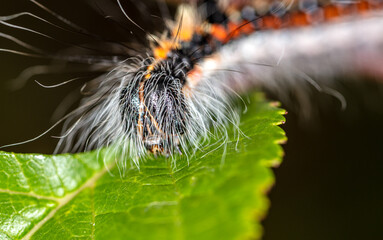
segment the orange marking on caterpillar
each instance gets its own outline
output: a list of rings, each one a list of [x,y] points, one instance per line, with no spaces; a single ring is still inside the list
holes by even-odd
[[[323,8],[324,14],[325,21],[326,20],[331,20],[337,18],[341,15],[340,12],[339,8],[337,6],[333,5],[328,5]]]
[[[281,28],[282,22],[280,18],[273,16],[266,16],[262,18],[263,22],[262,27],[263,25],[263,29],[277,29]]]
[[[147,68],[148,73],[145,75],[145,78],[146,80],[150,78],[151,76],[151,72],[154,68],[153,63],[151,66],[150,64]]]
[[[222,42],[226,41],[227,33],[227,31],[224,26],[223,26],[219,24],[212,24],[211,26],[210,33],[213,37]]]
[[[303,12],[298,12],[291,15],[291,17],[290,22],[291,20],[291,26],[298,27],[308,26],[310,23],[309,19],[307,14]]]
[[[139,98],[140,102],[139,107],[139,111],[137,127],[138,137],[139,135],[142,139],[143,137],[143,123],[142,118],[144,107],[144,82],[146,81],[141,81],[139,85]]]
[[[357,9],[359,13],[363,13],[367,12],[371,8],[369,3],[366,1],[361,1],[357,3],[356,6]]]
[[[178,33],[178,34],[177,36],[177,32],[173,32],[173,37],[177,37],[180,39],[178,40],[185,41],[190,41],[194,33],[194,31],[192,30],[186,29],[188,30],[181,29]]]
[[[178,44],[171,40],[165,40],[161,42],[160,41],[160,46],[154,48],[153,51],[153,55],[155,59],[160,60],[166,59],[168,54],[170,51],[178,46]]]

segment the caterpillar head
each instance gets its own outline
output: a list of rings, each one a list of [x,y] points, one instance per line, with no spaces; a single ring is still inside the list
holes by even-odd
[[[120,93],[120,104],[122,120],[125,125],[126,131],[135,130],[131,133],[136,137],[137,141],[141,141],[146,149],[156,155],[158,154],[167,156],[175,150],[181,153],[179,146],[186,129],[190,116],[183,90],[186,80],[186,75],[189,65],[177,58],[173,58],[170,60],[165,60],[148,64],[137,72],[134,77]]]

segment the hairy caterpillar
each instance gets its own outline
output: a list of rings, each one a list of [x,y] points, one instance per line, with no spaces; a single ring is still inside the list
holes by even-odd
[[[296,1],[218,1],[208,1],[192,2],[179,8],[178,16],[175,21],[169,21],[165,33],[161,35],[147,35],[152,46],[141,52],[126,46],[125,53],[118,57],[111,58],[46,54],[38,50],[26,55],[51,57],[66,61],[88,62],[95,65],[102,63],[107,64],[103,69],[108,72],[86,84],[91,88],[90,95],[84,98],[80,107],[64,117],[62,121],[66,121],[62,137],[58,146],[58,151],[78,151],[112,145],[111,151],[122,155],[124,160],[128,155],[138,167],[141,158],[150,153],[169,156],[179,153],[189,154],[191,150],[198,149],[211,133],[225,136],[228,123],[238,124],[239,115],[232,103],[233,98],[255,87],[264,87],[283,96],[292,88],[302,88],[302,92],[307,92],[310,85],[342,99],[340,95],[328,87],[331,83],[316,83],[315,78],[328,79],[340,74],[362,74],[370,71],[365,64],[368,59],[381,60],[383,39],[382,29],[383,19],[380,1],[365,1],[340,5],[329,4],[319,7],[316,1]],[[114,1],[114,5],[138,29],[142,28],[127,14],[122,1]],[[52,12],[59,19],[77,31],[83,30]],[[0,18],[3,24],[9,24],[17,15]],[[33,51],[37,48],[22,43],[21,45]],[[303,93],[301,101],[307,101]],[[31,1],[43,8],[37,1]],[[318,26],[305,27],[310,24]],[[373,73],[379,72],[374,68]]]

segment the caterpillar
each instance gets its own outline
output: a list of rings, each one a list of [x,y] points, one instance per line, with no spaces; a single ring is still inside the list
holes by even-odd
[[[131,26],[146,34],[149,44],[139,50],[123,42],[117,44],[124,50],[115,56],[112,52],[109,57],[47,53],[8,35],[1,35],[28,49],[33,53],[4,49],[0,50],[29,56],[50,58],[63,61],[87,63],[91,66],[102,64],[101,70],[106,72],[85,84],[84,88],[89,88],[77,109],[64,116],[58,123],[65,123],[56,152],[80,151],[108,147],[111,154],[118,154],[122,162],[131,159],[138,168],[140,161],[149,155],[173,157],[178,154],[190,155],[208,142],[210,134],[222,136],[223,141],[228,138],[226,128],[231,123],[239,130],[240,113],[234,103],[237,98],[257,87],[266,88],[284,98],[292,88],[299,89],[301,102],[307,101],[306,94],[311,87],[334,96],[345,106],[343,96],[331,88],[331,78],[341,74],[379,74],[379,67],[371,68],[366,62],[383,60],[383,2],[378,0],[349,2],[332,2],[311,0],[271,1],[206,0],[185,2],[179,6],[174,20],[167,19],[165,30],[160,34],[148,33],[129,16],[122,0],[115,0],[108,5],[118,9]],[[72,31],[90,36],[94,36],[36,1],[32,3],[54,16],[58,21],[67,25]],[[14,15],[0,17],[1,24],[27,31],[33,30],[9,23],[24,14],[50,23],[32,13],[22,13]],[[316,79],[325,79],[320,84]]]

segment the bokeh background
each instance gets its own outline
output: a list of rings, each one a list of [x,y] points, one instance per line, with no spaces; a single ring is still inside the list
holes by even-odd
[[[361,78],[350,82],[339,79],[339,89],[346,98],[349,107],[342,112],[339,102],[324,94],[314,92],[312,107],[315,111],[310,119],[302,119],[300,112],[293,105],[284,106],[288,111],[286,124],[282,128],[286,131],[289,141],[284,145],[285,153],[283,164],[275,169],[276,183],[270,192],[271,207],[267,216],[264,220],[265,240],[295,239],[329,240],[352,239],[383,239],[383,120],[383,85],[374,79]],[[67,95],[78,90],[83,82],[74,82],[54,89],[44,89],[33,81],[36,80],[46,84],[58,83],[71,78],[71,74],[53,74],[33,77],[20,89],[12,89],[13,79],[28,66],[48,63],[50,61],[0,53],[0,145],[12,143],[32,138],[43,132],[54,123],[52,119],[58,106]],[[121,29],[116,31],[103,18],[90,8],[84,0],[51,1],[40,1],[51,8],[91,31],[116,39],[123,37],[127,42],[131,36],[121,34]],[[57,140],[51,137],[59,134],[61,128],[56,128],[45,136],[30,143],[5,149],[9,151],[35,153],[52,153]],[[23,11],[42,12],[26,0],[0,0],[0,15],[7,15]],[[58,44],[32,34],[13,30],[8,27],[0,25],[0,31],[20,38],[27,42],[53,49],[57,48]],[[43,30],[58,39],[70,41],[81,41],[81,39],[66,33],[58,32],[52,28],[27,18],[23,18],[14,22]],[[0,39],[0,48],[19,48],[5,39]],[[132,7],[130,13],[133,19],[140,19],[139,12]],[[157,27],[149,24],[144,27],[151,31]],[[269,92],[270,99],[279,99]]]

